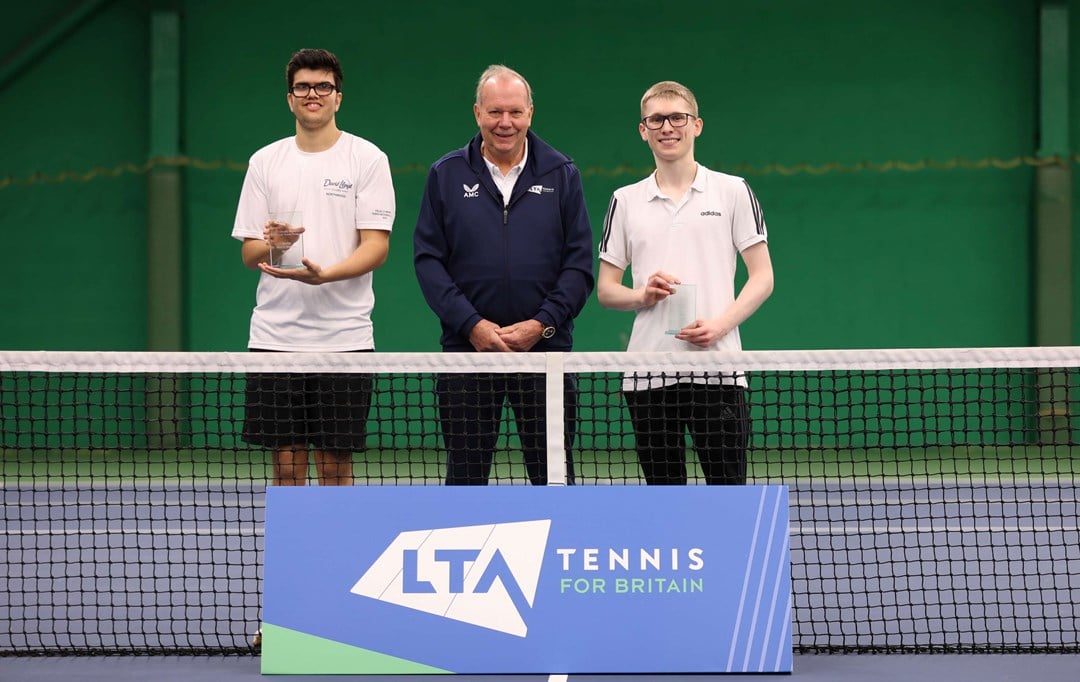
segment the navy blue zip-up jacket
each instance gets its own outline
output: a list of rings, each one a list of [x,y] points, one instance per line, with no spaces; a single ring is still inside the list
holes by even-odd
[[[469,144],[442,157],[430,169],[414,235],[414,262],[419,284],[426,300],[441,322],[443,351],[472,351],[469,333],[482,318],[504,326],[534,318],[557,331],[551,339],[540,339],[532,351],[571,351],[574,318],[580,313],[594,285],[591,230],[579,172],[572,160],[544,142],[529,130],[527,159],[507,207],[482,157],[479,133]]]

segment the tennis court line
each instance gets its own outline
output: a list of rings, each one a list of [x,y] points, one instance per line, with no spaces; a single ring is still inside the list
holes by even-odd
[[[852,493],[837,492],[832,494],[818,493],[794,494],[790,503],[791,508],[850,507],[876,506],[943,505],[984,505],[990,507],[999,507],[1004,505],[1061,504],[1080,505],[1080,496],[1020,496],[996,498],[987,496],[948,496],[934,497],[927,495],[918,495],[891,497],[864,491]]]
[[[1080,485],[1080,474],[1069,473],[1058,476],[1001,474],[997,476],[873,476],[871,481],[843,481],[823,484],[820,477],[790,476],[780,482],[792,488],[824,490],[837,490],[867,488],[875,490],[890,489],[909,489],[925,487],[992,488],[1047,486],[1075,487]],[[220,489],[221,478],[100,478],[89,481],[76,477],[55,476],[44,480],[40,478],[16,478],[0,479],[0,488],[72,488],[77,486],[84,489],[109,488],[145,488],[180,489],[196,487],[203,489]],[[444,478],[426,477],[403,479],[409,481],[408,485],[384,483],[386,479],[357,479],[356,487],[379,486],[412,487],[444,484]],[[643,481],[636,479],[592,479],[578,476],[578,486],[610,486],[614,485],[646,487]],[[234,480],[229,486],[238,489],[248,488],[252,489],[263,488],[268,485],[266,480]],[[525,486],[525,482],[505,479],[492,479],[491,485]],[[746,482],[750,485],[775,485],[778,480],[757,481],[752,477]],[[705,485],[704,481],[692,480],[687,485]]]
[[[264,535],[261,525],[248,524],[244,526],[230,526],[226,528],[220,528],[193,526],[170,527],[102,528],[86,526],[60,529],[47,528],[43,529],[16,529],[6,528],[0,531],[0,536],[69,536],[92,535],[154,535],[177,536],[238,536],[247,537]]]
[[[865,524],[806,524],[792,523],[789,528],[790,535],[853,535],[876,534],[916,534],[950,532],[965,533],[976,533],[983,532],[994,533],[1007,532],[1026,533],[1049,532],[1080,532],[1080,526],[1020,525],[1000,525],[992,524],[973,526],[952,525],[940,526],[921,524],[889,524],[885,525]]]
[[[88,481],[74,477],[67,479],[60,477],[54,477],[47,480],[29,479],[0,480],[0,489],[66,489],[70,490],[125,489],[149,489],[175,491],[195,490],[260,490],[270,486],[266,480],[255,481],[239,480],[222,486],[221,479],[201,478],[170,479],[154,478],[101,478]],[[410,478],[401,480],[409,481],[408,485],[384,483],[385,479],[364,479],[368,482],[357,482],[354,487],[406,487],[439,486],[444,484],[444,478]],[[520,482],[504,480],[491,480],[489,485],[525,485]]]
[[[957,533],[1013,533],[1080,532],[1080,525],[1050,525],[990,524],[971,526],[956,525],[910,524],[870,524],[828,523],[806,524],[791,522],[788,529],[789,534],[793,536],[894,534],[920,534],[950,532]],[[88,526],[69,528],[19,529],[5,528],[0,531],[0,536],[60,536],[125,534],[140,535],[260,536],[264,536],[262,524],[248,524],[242,526],[230,525],[223,527],[190,526],[170,527],[101,528]]]

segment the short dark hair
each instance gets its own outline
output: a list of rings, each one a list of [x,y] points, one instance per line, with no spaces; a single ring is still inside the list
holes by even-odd
[[[291,90],[296,72],[302,69],[308,69],[320,71],[328,71],[334,74],[336,90],[341,93],[343,78],[342,68],[339,61],[335,55],[327,50],[306,48],[299,50],[292,55],[287,66],[287,89]]]

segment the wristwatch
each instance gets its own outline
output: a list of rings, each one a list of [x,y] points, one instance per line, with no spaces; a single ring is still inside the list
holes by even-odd
[[[541,337],[544,339],[548,339],[552,338],[556,334],[556,330],[554,326],[546,325],[538,320],[537,321],[541,323],[542,327]]]

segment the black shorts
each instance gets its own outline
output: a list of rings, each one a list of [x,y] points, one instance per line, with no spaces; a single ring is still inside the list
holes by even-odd
[[[305,374],[301,373],[267,374],[249,374],[246,383],[245,416],[242,437],[249,444],[275,448],[298,444],[311,445],[314,449],[360,452],[365,449],[366,433],[374,382],[371,374]]]

